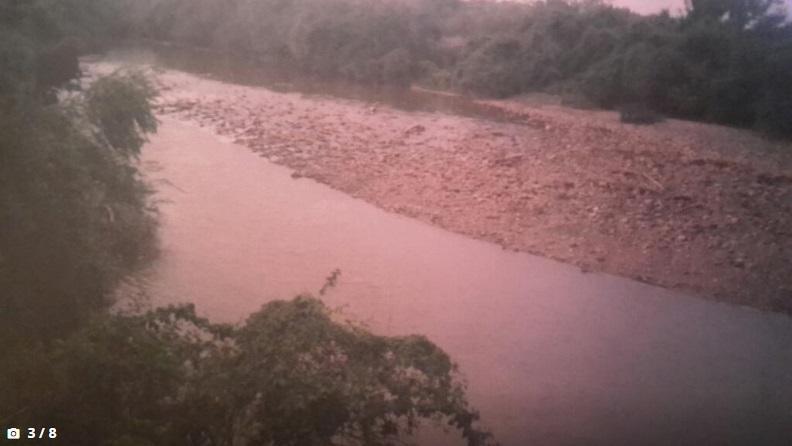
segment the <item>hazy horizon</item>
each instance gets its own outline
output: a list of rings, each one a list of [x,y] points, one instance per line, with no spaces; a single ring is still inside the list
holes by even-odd
[[[673,13],[684,9],[685,5],[685,0],[611,0],[611,3],[615,6],[626,7],[640,14],[648,14],[657,13],[665,9],[666,9]]]
[[[640,14],[650,14],[657,13],[665,9],[669,10],[671,13],[675,13],[684,10],[685,6],[685,0],[610,0],[609,3],[619,7],[626,7]],[[792,11],[792,0],[784,0],[788,16]]]

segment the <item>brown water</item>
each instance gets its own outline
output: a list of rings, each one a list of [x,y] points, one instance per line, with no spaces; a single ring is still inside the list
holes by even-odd
[[[573,267],[529,255],[511,252],[382,210],[308,179],[293,179],[288,169],[270,163],[243,147],[225,142],[197,127],[165,117],[161,130],[144,149],[143,162],[148,178],[158,184],[162,215],[162,258],[149,274],[149,290],[157,305],[192,299],[200,312],[218,321],[240,321],[266,301],[318,290],[332,269],[343,271],[337,286],[322,299],[331,306],[343,306],[346,314],[382,335],[422,333],[441,346],[458,362],[469,383],[469,395],[503,445],[561,445],[678,444],[682,445],[787,444],[792,440],[792,318],[700,300],[618,277],[582,273]],[[432,437],[423,444],[454,443]]]

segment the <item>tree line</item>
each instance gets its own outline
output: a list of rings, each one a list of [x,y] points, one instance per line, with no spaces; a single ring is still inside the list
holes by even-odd
[[[566,1],[505,2],[442,0],[155,0],[141,1],[118,0],[117,6],[125,12],[118,33],[128,37],[169,41],[241,54],[267,64],[286,66],[317,77],[349,79],[356,82],[401,84],[420,83],[431,87],[500,98],[537,91],[559,94],[571,105],[610,108],[636,103],[666,115],[756,129],[775,135],[792,136],[792,88],[788,79],[792,71],[792,26],[785,18],[782,0],[688,0],[685,14],[676,17],[666,12],[645,17],[596,0]]]

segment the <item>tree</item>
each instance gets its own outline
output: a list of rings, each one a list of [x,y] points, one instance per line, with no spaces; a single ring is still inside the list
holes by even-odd
[[[783,0],[686,0],[686,4],[687,14],[690,20],[711,20],[727,22],[734,25],[737,29],[743,29],[751,23],[769,15],[774,15],[779,14],[783,5]]]
[[[0,132],[0,289],[0,338],[8,341],[7,335],[18,339],[50,339],[77,328],[89,313],[105,309],[110,304],[109,295],[122,277],[139,266],[154,252],[155,224],[154,214],[146,202],[148,191],[132,164],[145,139],[143,134],[157,128],[149,104],[154,92],[143,76],[132,73],[117,73],[94,83],[87,91],[61,103],[49,104],[30,89],[13,92],[14,100],[2,100]]]
[[[170,307],[135,316],[116,315],[98,318],[84,329],[60,343],[48,355],[11,368],[6,375],[21,385],[8,393],[18,396],[11,407],[0,407],[0,413],[18,413],[14,418],[0,421],[24,425],[45,419],[59,427],[73,442],[105,445],[148,444],[232,445],[388,445],[417,428],[422,420],[444,421],[461,432],[469,445],[492,444],[492,435],[475,427],[479,415],[468,406],[455,366],[444,352],[422,336],[380,337],[355,326],[334,321],[334,315],[318,299],[302,295],[290,301],[271,301],[239,327],[213,324],[196,316],[193,306]]]

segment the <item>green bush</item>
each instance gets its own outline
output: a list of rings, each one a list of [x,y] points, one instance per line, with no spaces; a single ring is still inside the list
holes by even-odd
[[[48,351],[26,351],[20,362],[0,365],[0,376],[17,384],[0,403],[0,414],[16,414],[1,420],[4,424],[31,425],[46,419],[75,444],[250,444],[315,445],[342,444],[371,446],[393,444],[427,420],[446,423],[459,431],[470,446],[492,444],[491,434],[476,428],[477,413],[469,407],[454,364],[445,353],[422,336],[383,338],[351,325],[335,322],[332,315],[318,299],[305,296],[288,301],[274,301],[250,316],[244,325],[237,327],[213,324],[196,316],[192,306],[163,308],[138,316],[103,316]]]
[[[662,116],[650,109],[643,103],[631,103],[622,105],[619,107],[620,121],[624,123],[647,125],[657,123],[663,120]]]
[[[0,297],[0,334],[15,334],[20,337],[47,338],[72,330],[93,311],[106,308],[109,294],[124,275],[141,264],[153,252],[155,219],[146,202],[148,192],[132,163],[144,140],[140,132],[153,131],[156,125],[148,105],[151,92],[140,76],[119,73],[99,81],[83,94],[63,103],[44,105],[34,95],[0,110],[0,258],[0,286],[4,291]]]
[[[502,98],[519,93],[523,90],[523,80],[520,57],[523,50],[521,44],[513,39],[499,39],[487,42],[476,49],[460,63],[456,70],[454,80],[456,87],[479,94]]]
[[[385,83],[395,85],[407,86],[412,79],[414,70],[411,56],[408,50],[401,48],[397,48],[385,54],[382,58],[382,67],[383,73],[382,78]]]

